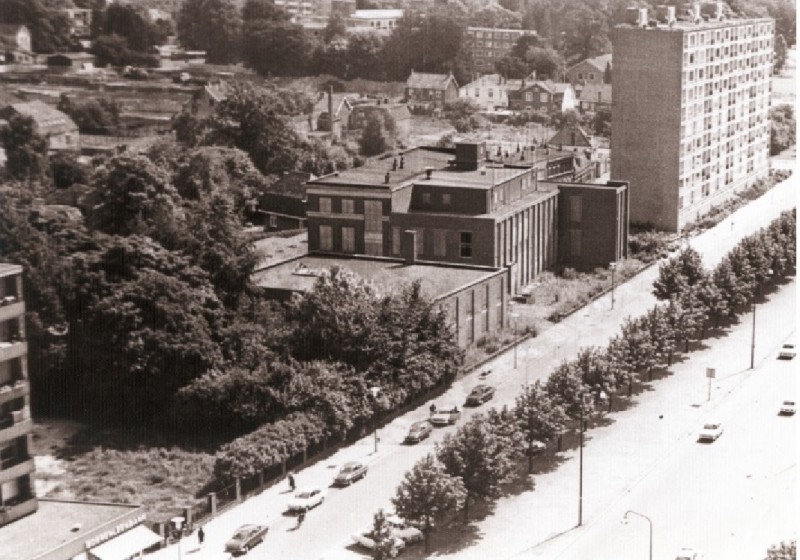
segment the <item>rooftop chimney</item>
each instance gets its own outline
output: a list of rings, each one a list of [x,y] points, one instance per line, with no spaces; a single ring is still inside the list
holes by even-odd
[[[425,170],[426,176],[426,180],[430,180],[432,175],[433,169],[432,167],[426,167]]]
[[[402,154],[400,158],[399,168],[402,169],[404,168],[404,157]]]
[[[385,175],[385,184],[388,184],[390,181],[391,176],[389,172],[387,171]]]

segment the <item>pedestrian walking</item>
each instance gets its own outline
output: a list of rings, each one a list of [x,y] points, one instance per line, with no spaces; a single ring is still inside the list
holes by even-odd
[[[205,538],[205,534],[203,530],[202,525],[199,529],[197,534],[199,546],[202,548],[204,543]]]
[[[290,489],[290,491],[294,492],[296,488],[296,484],[295,479],[293,475],[294,474],[290,472],[288,476],[288,481]]]
[[[299,528],[302,524],[305,518],[306,513],[305,510],[300,510],[297,516],[297,528]]]
[[[430,410],[430,414],[432,417],[435,413],[436,414],[437,409],[435,403],[432,403],[429,410]]]

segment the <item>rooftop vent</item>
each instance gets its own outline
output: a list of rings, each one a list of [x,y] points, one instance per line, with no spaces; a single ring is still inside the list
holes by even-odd
[[[434,168],[432,167],[427,167],[425,168],[426,180],[430,180],[431,179]]]

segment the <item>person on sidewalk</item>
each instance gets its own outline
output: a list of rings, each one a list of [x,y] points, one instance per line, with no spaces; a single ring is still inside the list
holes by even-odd
[[[432,403],[429,409],[430,410],[430,414],[432,417],[435,413],[436,414],[437,409],[435,403]]]
[[[295,527],[299,528],[302,524],[305,518],[306,513],[305,510],[300,510],[297,516],[297,526]]]
[[[292,472],[291,471],[288,475],[288,479],[289,487],[291,492],[294,492],[296,488],[296,482]]]
[[[197,535],[198,539],[199,547],[202,548],[204,543],[205,538],[205,534],[203,529],[202,526],[198,529],[198,531]]]

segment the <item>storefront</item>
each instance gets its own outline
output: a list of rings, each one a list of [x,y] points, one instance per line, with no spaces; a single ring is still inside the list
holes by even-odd
[[[86,541],[85,545],[89,555],[89,560],[127,560],[135,558],[141,558],[144,550],[148,549],[162,540],[160,536],[142,524],[146,517],[142,514],[124,523],[120,524],[96,537]]]

